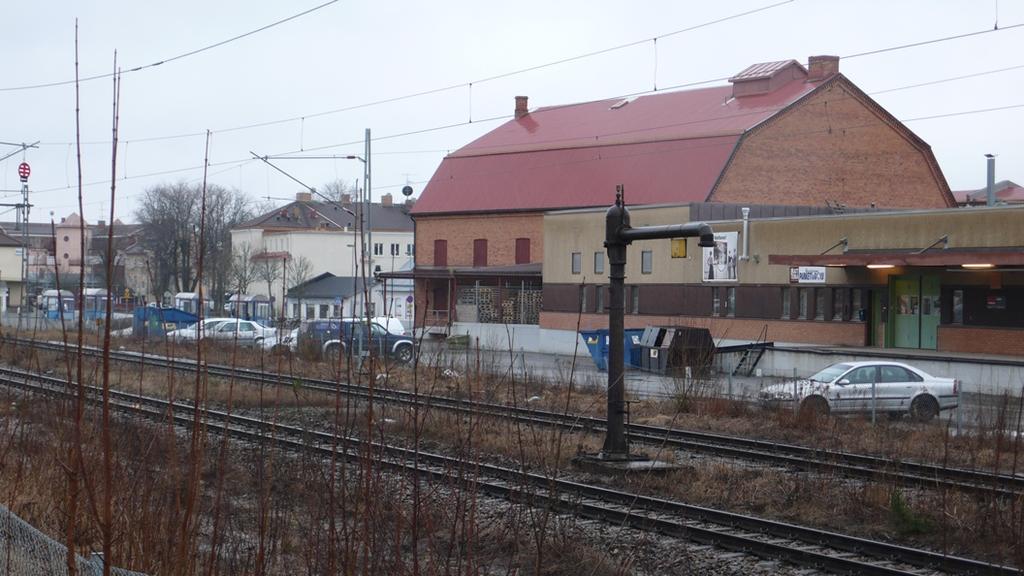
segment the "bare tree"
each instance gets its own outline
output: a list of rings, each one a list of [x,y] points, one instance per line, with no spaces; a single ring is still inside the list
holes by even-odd
[[[239,294],[247,294],[250,285],[257,280],[257,265],[253,260],[253,252],[251,244],[247,242],[233,248],[230,272],[230,278],[231,284],[235,292]]]
[[[178,292],[194,291],[198,282],[196,264],[199,254],[200,186],[183,182],[155,186],[145,191],[134,216],[143,227],[141,234],[143,245],[153,253],[150,265],[154,283],[154,292],[161,294],[171,289]],[[204,236],[205,258],[211,265],[205,267],[209,272],[204,280],[218,306],[222,303],[228,282],[231,268],[230,229],[253,216],[251,201],[241,192],[213,185],[207,187],[207,198]]]
[[[351,198],[355,198],[358,192],[357,181],[349,182],[339,179],[327,183],[316,190],[333,201],[341,202],[346,194]]]
[[[273,284],[282,277],[283,268],[279,259],[264,252],[255,256],[255,273],[257,278],[261,281],[265,282],[267,287],[267,294],[268,298],[273,296]],[[281,304],[283,313],[284,302],[282,300]]]
[[[312,273],[313,265],[311,261],[303,255],[296,258],[288,259],[286,266],[286,277],[290,288],[300,285],[309,279]]]

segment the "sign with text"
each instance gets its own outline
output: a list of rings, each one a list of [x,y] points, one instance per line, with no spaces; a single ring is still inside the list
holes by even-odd
[[[704,282],[737,281],[737,258],[738,236],[737,232],[714,233],[715,246],[702,248],[702,278]]]
[[[812,284],[824,284],[826,281],[826,267],[822,266],[800,266],[790,268],[790,282],[803,284],[807,283]]]

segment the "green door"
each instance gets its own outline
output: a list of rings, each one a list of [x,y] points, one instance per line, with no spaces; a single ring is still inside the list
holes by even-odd
[[[892,287],[891,291],[893,298],[890,303],[891,314],[893,319],[893,343],[895,347],[908,348],[920,348],[920,279],[916,277],[897,277],[892,280]]]
[[[920,347],[926,349],[937,349],[937,328],[939,324],[940,312],[940,284],[938,276],[922,276],[921,281],[921,288]]]

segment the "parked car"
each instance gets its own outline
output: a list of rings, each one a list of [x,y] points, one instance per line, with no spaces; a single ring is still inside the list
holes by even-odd
[[[251,320],[243,320],[235,318],[230,318],[219,324],[211,331],[207,331],[207,337],[217,341],[228,343],[236,341],[241,345],[253,345],[260,346],[265,338],[276,334],[275,329]]]
[[[237,340],[240,345],[253,345],[262,344],[262,340],[268,336],[275,334],[275,330],[253,321],[222,317],[220,318],[208,318],[182,329],[172,331],[167,333],[167,337],[178,341],[194,341],[198,338],[227,342],[235,341],[237,333]]]
[[[261,347],[265,351],[277,353],[290,353],[295,352],[298,339],[299,328],[295,328],[290,330],[275,331],[274,334],[264,337],[261,343]]]
[[[832,364],[806,379],[767,386],[759,393],[762,403],[771,405],[799,403],[802,412],[824,415],[835,413],[860,413],[871,412],[873,403],[876,413],[887,413],[896,418],[908,413],[916,421],[928,422],[942,410],[957,408],[960,385],[959,380],[932,376],[920,369],[903,363],[883,361],[862,361]],[[872,388],[874,388],[874,402],[872,398]]]
[[[194,341],[199,338],[207,337],[222,323],[226,321],[235,320],[232,318],[207,318],[199,322],[194,323],[184,328],[170,331],[166,334],[167,338],[176,341]]]
[[[414,357],[416,348],[414,340],[410,337],[389,332],[384,326],[371,320],[369,334],[367,338],[367,324],[365,320],[347,318],[343,319],[309,321],[303,325],[291,345],[293,350],[307,351],[328,361],[337,360],[338,356],[347,354],[350,343],[353,353],[361,353],[372,352],[380,357],[393,359],[401,363],[409,363]]]

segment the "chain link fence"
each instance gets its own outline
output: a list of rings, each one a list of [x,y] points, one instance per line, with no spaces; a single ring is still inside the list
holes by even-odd
[[[68,574],[66,563],[66,547],[43,533],[0,504],[0,573],[21,576],[64,576]],[[100,557],[86,558],[79,556],[77,560],[77,571],[80,576],[103,576],[103,561]],[[112,567],[111,574],[118,576],[146,576],[142,573]]]

